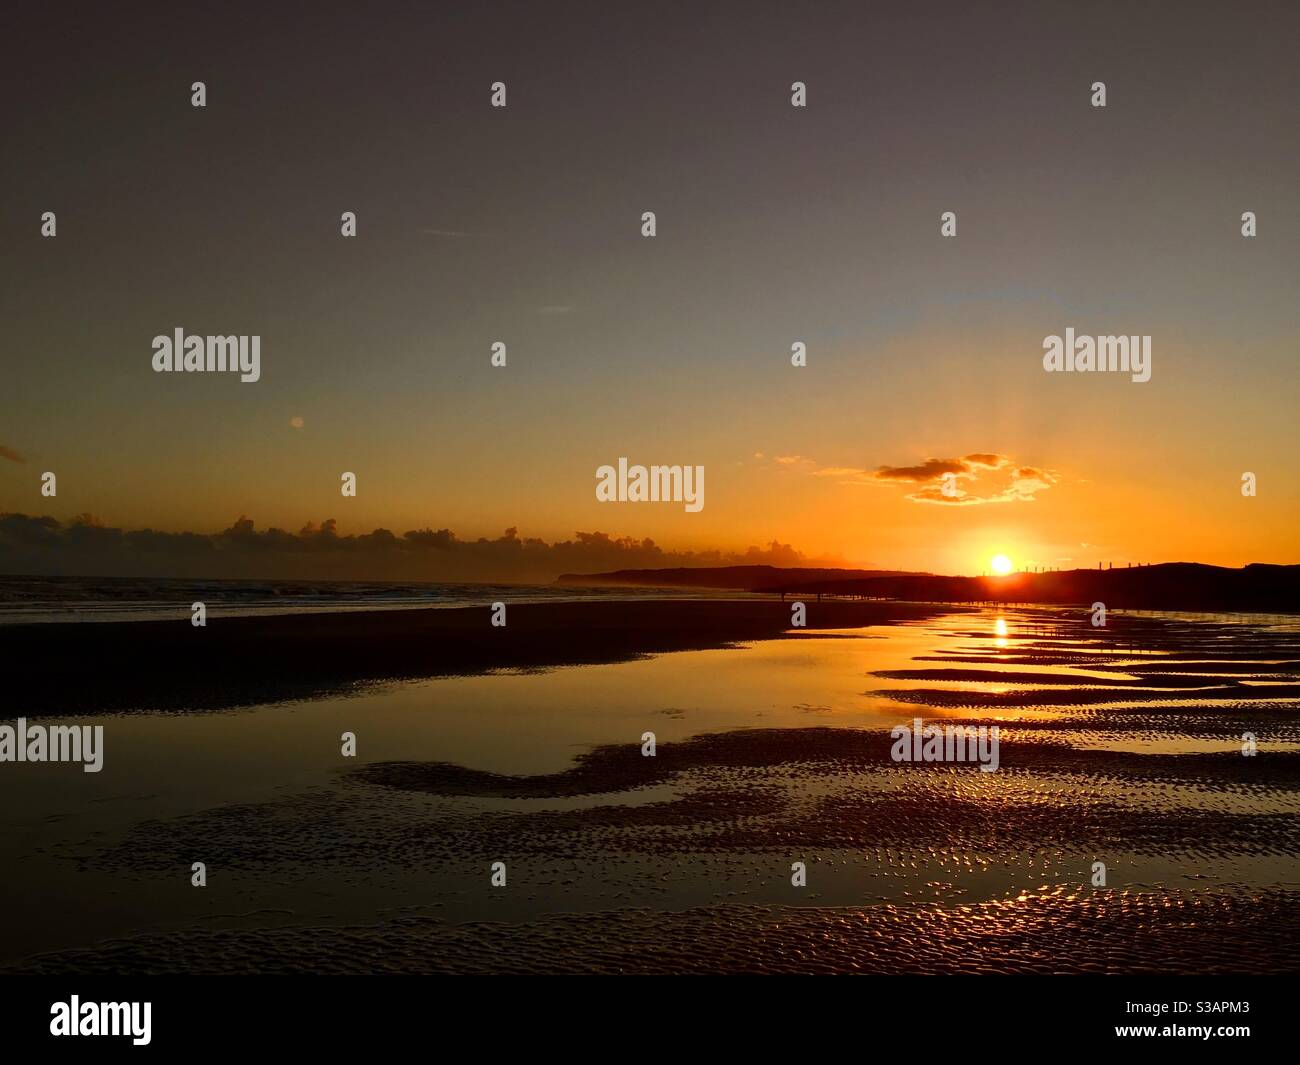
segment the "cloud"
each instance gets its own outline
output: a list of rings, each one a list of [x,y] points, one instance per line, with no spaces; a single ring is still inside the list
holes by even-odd
[[[963,461],[973,466],[991,469],[998,469],[1008,464],[1010,460],[1006,456],[988,453],[973,453],[964,456]]]
[[[949,505],[975,505],[993,503],[1030,502],[1036,498],[1036,494],[1049,488],[1058,481],[1058,474],[1032,466],[1014,466],[1006,456],[977,456],[982,459],[997,459],[997,462],[975,462],[976,456],[967,455],[961,461],[967,463],[968,469],[956,475],[966,479],[966,483],[972,483],[976,476],[973,469],[1000,470],[1010,466],[1010,480],[998,488],[978,494],[957,483],[955,476],[945,494],[943,481],[924,484],[905,498],[915,502]]]
[[[15,450],[0,444],[0,457],[18,463],[26,463],[25,457]]]
[[[906,485],[915,487],[905,498],[915,502],[949,505],[971,505],[1035,500],[1036,494],[1056,484],[1060,478],[1055,472],[1029,465],[1016,465],[1010,456],[989,452],[976,452],[953,458],[928,458],[919,464],[894,466],[882,465],[874,469],[836,466],[823,466],[804,456],[777,457],[776,461],[787,466],[797,466],[814,476],[836,478],[841,484],[862,485]],[[974,483],[991,475],[999,474],[999,483],[986,487],[981,493],[974,490]]]
[[[896,481],[916,483],[924,483],[941,480],[945,474],[965,474],[970,472],[972,466],[962,459],[938,459],[930,458],[920,465],[897,467],[881,466],[874,473],[875,479],[883,481]]]
[[[600,531],[575,533],[574,539],[552,542],[521,536],[514,526],[494,538],[462,539],[449,529],[415,528],[399,535],[382,527],[363,534],[343,534],[335,519],[305,523],[296,533],[273,527],[260,530],[244,515],[218,533],[166,532],[149,529],[127,530],[109,527],[90,514],[67,521],[12,513],[0,515],[0,548],[10,572],[220,578],[547,582],[565,572],[597,572],[617,569],[724,565],[827,566],[846,565],[841,558],[809,558],[792,546],[775,541],[743,550],[676,551],[659,546],[652,539],[616,536]]]

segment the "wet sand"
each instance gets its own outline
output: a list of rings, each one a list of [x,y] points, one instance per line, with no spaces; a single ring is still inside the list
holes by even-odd
[[[6,688],[21,713],[70,715],[147,710],[210,710],[328,696],[364,683],[443,676],[471,675],[498,669],[526,669],[623,661],[650,654],[724,647],[747,641],[781,638],[788,634],[792,606],[774,599],[510,604],[505,627],[492,627],[490,604],[458,609],[368,611],[211,619],[202,629],[191,626],[189,606],[178,604],[176,621],[15,624],[0,630],[6,653]],[[832,629],[934,617],[941,608],[917,604],[828,601],[810,611],[807,629]]]
[[[1274,957],[1277,944],[1300,939],[1300,892],[1276,892],[1250,899],[1211,894],[1070,896],[1040,892],[1001,902],[959,907],[885,905],[868,909],[728,906],[665,914],[648,909],[556,915],[528,924],[478,922],[456,925],[425,916],[397,917],[374,925],[231,932],[204,932],[112,942],[97,950],[36,959],[22,971],[59,976],[197,972],[218,975],[285,974],[856,974],[1100,974],[1118,971],[1153,974],[1268,974],[1297,968]]]
[[[1100,633],[1071,611],[933,612],[906,620],[595,666],[398,684],[365,699],[328,699],[223,715],[128,715],[144,736],[211,721],[246,739],[263,720],[299,746],[323,730],[319,768],[259,787],[223,782],[227,798],[164,802],[155,771],[133,785],[144,794],[109,796],[122,812],[49,838],[34,818],[23,828],[38,842],[17,860],[62,884],[83,883],[114,914],[54,941],[41,929],[17,930],[0,970],[20,972],[485,972],[1260,973],[1296,971],[1300,954],[1300,706],[1288,682],[1300,657],[1300,627],[1258,620],[1126,615]],[[990,774],[970,765],[893,762],[889,724],[914,718],[1000,727],[1000,769]],[[568,748],[551,736],[541,757],[509,741],[533,716],[572,721]],[[361,724],[365,760],[329,757],[340,719]],[[482,738],[445,758],[459,706]],[[212,879],[202,892],[187,884],[191,861],[205,861]],[[428,733],[416,730],[424,706],[445,708]],[[510,873],[506,888],[489,886],[490,865],[502,861]],[[660,734],[655,757],[641,755],[642,728]],[[806,863],[807,887],[791,884],[791,863]],[[1243,733],[1258,738],[1258,753],[1242,756]]]

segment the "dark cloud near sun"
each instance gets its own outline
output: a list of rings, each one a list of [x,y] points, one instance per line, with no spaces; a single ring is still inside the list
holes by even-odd
[[[880,466],[873,475],[876,480],[924,483],[939,480],[947,473],[957,474],[969,472],[970,466],[961,459],[935,459],[931,458],[919,465],[899,467]]]
[[[916,489],[905,497],[913,502],[949,505],[970,505],[1034,500],[1036,494],[1056,484],[1059,478],[1055,472],[1029,465],[1016,465],[1010,456],[997,453],[974,452],[955,458],[928,458],[919,464],[899,466],[882,465],[873,470],[863,468],[824,466],[805,456],[781,456],[774,460],[783,468],[800,470],[819,477],[831,477],[843,484],[911,485]],[[976,480],[987,479],[993,474],[997,482],[980,492],[974,490]]]
[[[971,453],[960,458],[948,459],[930,458],[920,465],[893,467],[880,465],[872,475],[876,480],[908,482],[921,484],[941,480],[945,474],[969,475],[978,469],[997,470],[1009,464],[1011,460],[1006,456],[993,453]]]
[[[957,464],[961,469],[943,471],[938,476],[919,483],[919,487],[905,498],[914,502],[954,506],[1033,501],[1037,494],[1057,483],[1058,475],[1051,471],[1028,465],[1016,466],[1009,457],[1003,455],[974,453],[957,460],[929,460],[930,463]],[[997,483],[980,491],[975,491],[975,482],[990,472],[1002,474]],[[952,480],[945,484],[944,473],[953,473]],[[893,481],[898,478],[880,478]],[[1010,479],[1004,479],[1007,472]]]

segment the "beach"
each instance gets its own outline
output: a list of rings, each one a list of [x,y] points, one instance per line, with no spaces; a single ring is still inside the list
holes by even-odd
[[[73,765],[6,766],[2,842],[10,909],[61,915],[12,928],[0,955],[4,971],[56,973],[453,972],[1277,972],[1294,968],[1300,797],[1300,632],[1291,618],[1119,613],[1099,632],[1082,609],[985,609],[832,601],[808,604],[808,628],[789,628],[790,604],[774,600],[512,604],[505,630],[491,628],[489,607],[225,619],[199,631],[184,622],[13,627],[23,683],[13,709],[45,724],[93,721],[104,726],[103,771],[86,775]],[[998,768],[894,760],[891,730],[920,720],[1000,730]],[[96,669],[57,671],[59,647]],[[207,885],[192,886],[193,863],[203,863]]]
[[[199,629],[192,625],[189,603],[175,606],[176,620],[86,624],[73,622],[7,626],[1,631],[8,651],[10,690],[24,712],[73,714],[158,709],[219,709],[337,693],[368,682],[619,661],[647,654],[721,647],[731,643],[779,637],[790,627],[791,607],[774,598],[737,600],[690,600],[575,602],[507,604],[506,626],[492,626],[491,598],[473,608],[337,611],[216,619]],[[931,616],[938,608],[919,604],[830,601],[813,611],[807,626],[813,630]]]

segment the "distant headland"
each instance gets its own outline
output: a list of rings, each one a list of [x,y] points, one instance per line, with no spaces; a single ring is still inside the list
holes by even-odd
[[[563,574],[556,583],[571,585],[632,585],[713,588],[782,595],[847,597],[921,602],[1085,604],[1100,602],[1113,609],[1246,611],[1300,613],[1300,565],[1249,564],[1239,569],[1193,563],[1175,562],[1118,569],[1082,569],[973,577],[879,571],[786,568],[759,566],[616,571],[592,574]]]

